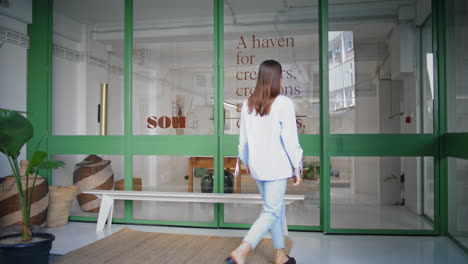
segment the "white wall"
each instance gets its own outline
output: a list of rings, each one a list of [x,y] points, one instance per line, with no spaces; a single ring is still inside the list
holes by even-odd
[[[2,41],[0,49],[0,108],[3,108],[26,111],[26,82],[27,48],[23,46]],[[15,1],[10,1],[10,8],[0,7],[0,27],[12,30],[23,34],[27,34],[27,23],[31,23],[32,17],[32,7],[31,0],[19,0]],[[2,153],[0,156],[0,177],[11,175],[11,170],[5,157]],[[23,148],[19,157],[20,160],[26,157],[26,149]]]
[[[420,171],[420,157],[407,157],[402,159],[402,170],[405,174],[405,195],[404,193],[405,199],[405,206],[411,211],[417,214],[421,214],[421,202],[420,195],[421,191],[420,178],[421,174]]]
[[[12,1],[9,1],[9,6],[7,7],[1,7],[0,5],[0,15],[7,17],[13,20],[21,23],[25,25],[31,23],[32,21],[32,0],[16,0]]]
[[[108,69],[107,65],[123,69],[123,61],[120,57],[123,51],[94,40],[92,31],[93,25],[82,24],[59,13],[54,13],[53,38],[54,45],[53,64],[53,95],[52,106],[53,110],[52,125],[52,133],[56,135],[99,135],[99,124],[97,120],[97,108],[100,98],[100,83],[108,83],[108,135],[123,135],[123,71]]]
[[[54,74],[52,74],[53,81],[52,94],[52,109],[60,109],[60,111],[52,111],[52,134],[66,134],[64,135],[84,134],[84,127],[81,119],[82,111],[76,110],[84,103],[78,89],[79,85],[83,81],[80,74],[83,70],[80,64],[62,57],[54,56],[52,61]],[[72,49],[77,50],[79,46],[79,43],[69,39],[54,34],[54,43]]]
[[[376,197],[378,190],[378,178],[376,174],[378,170],[378,157],[354,157],[355,167],[355,193],[368,194],[372,197]],[[374,202],[373,200],[369,202]]]

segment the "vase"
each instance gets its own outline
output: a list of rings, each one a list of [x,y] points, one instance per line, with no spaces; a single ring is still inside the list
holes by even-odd
[[[95,213],[99,212],[100,204],[100,199],[96,196],[92,194],[85,194],[81,192],[92,190],[112,190],[114,183],[114,173],[112,169],[110,160],[104,160],[96,155],[90,155],[81,162],[77,163],[73,175],[73,184],[79,188],[78,197],[78,201],[82,210],[86,212],[91,212]]]

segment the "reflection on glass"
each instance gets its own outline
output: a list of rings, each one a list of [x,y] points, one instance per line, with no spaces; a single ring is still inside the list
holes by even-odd
[[[52,135],[99,135],[99,122],[100,88],[101,84],[108,84],[108,109],[107,121],[108,135],[123,135],[123,61],[124,35],[123,31],[124,19],[124,1],[114,1],[111,6],[103,2],[62,0],[54,2],[53,32],[53,58],[52,109]]]
[[[468,49],[466,48],[468,44],[468,12],[466,0],[455,0],[451,1],[446,1],[446,33],[447,75],[447,88],[448,128],[449,132],[468,132],[468,70]]]
[[[305,195],[305,201],[298,201],[286,206],[286,215],[288,225],[320,226],[320,174],[320,164],[319,157],[306,157],[304,159],[304,182],[298,187],[292,187],[290,180],[285,194]],[[233,223],[252,224],[257,218],[262,209],[262,204],[231,204],[226,203],[224,206],[224,219],[225,223]],[[239,193],[252,193],[259,194],[257,185],[254,179],[247,175],[243,167],[238,177],[241,188]]]
[[[468,247],[468,202],[468,160],[453,158],[449,158],[448,191],[449,196],[448,207],[448,229],[450,234],[466,247]]]
[[[213,157],[162,156],[134,156],[133,161],[133,181],[140,184],[143,191],[167,192],[213,192],[214,180],[214,161]],[[133,201],[133,215],[135,219],[139,219],[169,221],[212,222],[213,218],[214,207],[212,203],[172,202],[163,202]]]
[[[332,228],[349,229],[396,229],[433,230],[433,224],[422,216],[423,201],[421,195],[421,181],[420,158],[416,157],[332,157],[330,175],[330,216]],[[426,163],[433,165],[433,158],[427,158]]]
[[[417,45],[420,33],[415,29],[430,13],[430,0],[405,2],[391,1],[376,1],[358,2],[351,0],[338,1],[330,0],[329,5],[328,58],[329,70],[329,105],[330,133],[335,134],[350,134],[419,133],[421,129],[420,82],[420,71],[432,77],[431,61],[424,60],[424,65],[418,65],[422,48],[430,52],[431,36],[426,34],[423,39],[425,46]],[[424,107],[426,112],[432,111],[433,103],[431,96],[429,100],[425,100]],[[424,120],[428,126],[425,132],[432,133],[431,119],[427,113]],[[430,28],[431,20],[425,24]]]
[[[434,213],[434,192],[435,188],[434,175],[434,162],[432,157],[424,157],[423,162],[423,177],[424,177],[423,181],[424,213],[427,217],[433,221],[435,216]]]
[[[80,187],[80,192],[97,188],[102,189],[117,189],[123,184],[124,170],[123,157],[114,155],[53,155],[51,159],[65,162],[65,166],[61,168],[52,171],[52,181],[51,185],[58,186],[65,186],[74,185]],[[97,217],[98,209],[92,210],[100,206],[100,200],[93,196],[79,194],[72,205],[70,216],[82,216]],[[124,218],[124,201],[115,201],[113,218]],[[83,164],[84,159],[88,160]]]
[[[344,32],[329,32],[329,73],[330,81],[329,83],[330,91],[329,95],[331,99],[330,103],[330,107],[335,112],[346,111],[354,108],[355,104],[355,78],[353,32],[349,31]]]
[[[434,74],[434,58],[432,50],[432,19],[428,19],[424,24],[421,29],[421,55],[422,63],[421,67],[422,75],[422,91],[424,100],[423,111],[423,133],[433,133],[433,123],[434,111],[433,111],[435,91]]]
[[[160,0],[156,1],[148,0],[134,0],[134,19],[133,82],[133,134],[138,135],[205,135],[214,133],[213,118],[213,36],[212,0],[172,1]]]
[[[258,68],[262,61],[272,59],[279,61],[282,65],[283,70],[282,79],[282,94],[291,98],[295,102],[298,129],[300,134],[319,134],[319,103],[318,18],[318,1],[314,0],[303,1],[302,3],[288,3],[287,8],[282,0],[269,0],[267,5],[260,5],[248,0],[241,0],[237,1],[225,1],[224,32],[224,94],[225,118],[224,129],[225,134],[239,134],[240,105],[254,92]]]

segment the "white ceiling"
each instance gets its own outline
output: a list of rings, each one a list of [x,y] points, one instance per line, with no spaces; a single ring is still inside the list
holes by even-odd
[[[134,0],[134,34],[135,44],[142,45],[155,43],[172,42],[206,41],[212,39],[213,25],[213,0]],[[306,0],[225,0],[224,8],[225,12],[225,39],[237,38],[239,33],[250,32],[263,32],[268,35],[280,31],[287,32],[294,29],[295,34],[318,34],[318,1]],[[415,5],[415,0],[329,0],[330,31],[353,31],[355,40],[384,41],[398,20],[397,12],[401,6]],[[54,11],[79,23],[90,25],[94,33],[92,38],[115,47],[123,45],[122,36],[122,26],[124,19],[124,0],[56,0],[54,4]]]
[[[134,21],[140,21],[159,20],[163,18],[170,19],[192,17],[212,17],[213,0],[134,0]],[[77,22],[91,24],[109,24],[122,23],[124,15],[124,0],[58,0],[54,2],[54,11],[58,12],[72,18]],[[253,14],[277,14],[286,15],[289,13],[294,13],[296,9],[311,9],[318,13],[318,0],[225,0],[224,8],[226,16],[231,16],[233,12],[235,16],[239,16]],[[329,0],[329,6],[330,18],[333,18],[334,14],[344,17],[355,16],[376,16],[390,13],[395,14],[399,6],[414,5],[415,0]]]

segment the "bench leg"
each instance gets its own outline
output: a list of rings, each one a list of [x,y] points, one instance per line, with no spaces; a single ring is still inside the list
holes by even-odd
[[[101,201],[97,224],[96,231],[103,231],[106,220],[110,215],[110,219],[110,223],[112,219],[112,212],[114,201],[115,200],[105,195],[103,195]]]
[[[110,212],[109,212],[108,216],[107,223],[109,230],[111,230],[112,222],[113,215],[114,199],[111,204]]]

